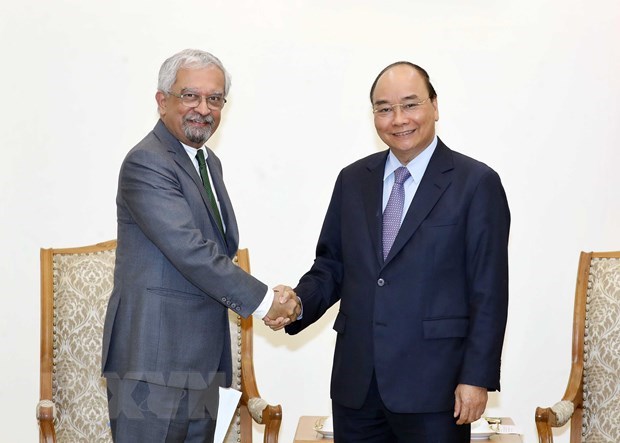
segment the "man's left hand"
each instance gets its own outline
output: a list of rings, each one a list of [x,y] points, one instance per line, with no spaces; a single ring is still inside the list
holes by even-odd
[[[455,401],[454,418],[458,417],[457,424],[459,425],[471,423],[479,419],[484,411],[485,410],[488,397],[487,388],[463,384],[459,384],[455,391]]]

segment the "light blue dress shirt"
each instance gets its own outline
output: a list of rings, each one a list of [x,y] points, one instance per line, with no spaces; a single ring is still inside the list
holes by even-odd
[[[417,190],[431,158],[436,148],[438,140],[436,135],[430,145],[406,165],[402,165],[395,155],[390,151],[385,165],[383,183],[383,189],[382,212],[385,211],[394,182],[394,171],[401,166],[406,166],[411,175],[404,183],[405,198],[401,220],[401,224],[404,219]]]

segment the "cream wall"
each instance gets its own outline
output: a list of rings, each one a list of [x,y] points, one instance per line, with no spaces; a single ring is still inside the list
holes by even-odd
[[[491,395],[488,415],[511,415],[524,430],[527,442],[535,441],[534,408],[560,400],[568,375],[572,302],[579,250],[620,250],[620,179],[618,175],[620,128],[620,5],[616,0],[424,1],[317,0],[205,1],[61,1],[1,1],[0,10],[1,97],[0,116],[0,178],[2,295],[0,299],[0,400],[1,442],[33,442],[37,435],[34,413],[38,396],[39,248],[81,245],[115,238],[115,194],[118,168],[125,154],[156,122],[154,95],[158,68],[163,59],[186,46],[208,49],[220,57],[233,75],[233,86],[220,129],[210,143],[224,162],[227,184],[239,218],[242,245],[250,248],[254,274],[270,284],[295,282],[312,263],[314,246],[338,171],[352,161],[383,148],[374,134],[367,93],[377,71],[392,61],[407,59],[427,67],[439,95],[440,117],[438,133],[450,147],[484,161],[500,172],[514,216],[510,242],[511,304],[503,361],[503,392]],[[256,326],[255,369],[263,397],[284,407],[281,442],[292,441],[298,416],[330,413],[329,378],[335,334],[332,330],[334,309],[312,328],[296,338],[273,333],[260,324]],[[568,442],[566,429],[556,441]]]

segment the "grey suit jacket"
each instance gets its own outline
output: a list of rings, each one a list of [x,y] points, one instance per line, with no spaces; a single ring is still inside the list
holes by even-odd
[[[245,317],[256,309],[267,292],[267,286],[234,265],[232,261],[238,246],[238,230],[232,206],[223,181],[221,163],[212,151],[208,150],[208,165],[219,200],[226,231],[225,239],[215,222],[200,178],[180,142],[159,121],[153,130],[128,153],[121,167],[117,197],[118,241],[113,291],[109,303],[104,326],[102,366],[105,376],[127,378],[181,388],[205,388],[217,373],[226,375],[226,383],[230,385],[231,371],[230,339],[226,309],[231,309]]]

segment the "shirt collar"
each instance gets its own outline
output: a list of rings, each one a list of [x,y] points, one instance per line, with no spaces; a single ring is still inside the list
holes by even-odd
[[[202,150],[205,155],[205,159],[208,158],[208,152],[204,145],[200,148],[195,148],[187,145],[181,142],[181,143],[184,148],[186,152],[190,157],[192,159],[194,159],[198,151],[198,150]]]
[[[415,183],[419,183],[421,180],[438,143],[438,139],[436,134],[431,144],[406,165]],[[383,179],[384,181],[399,167],[403,166],[390,149],[385,166]]]

